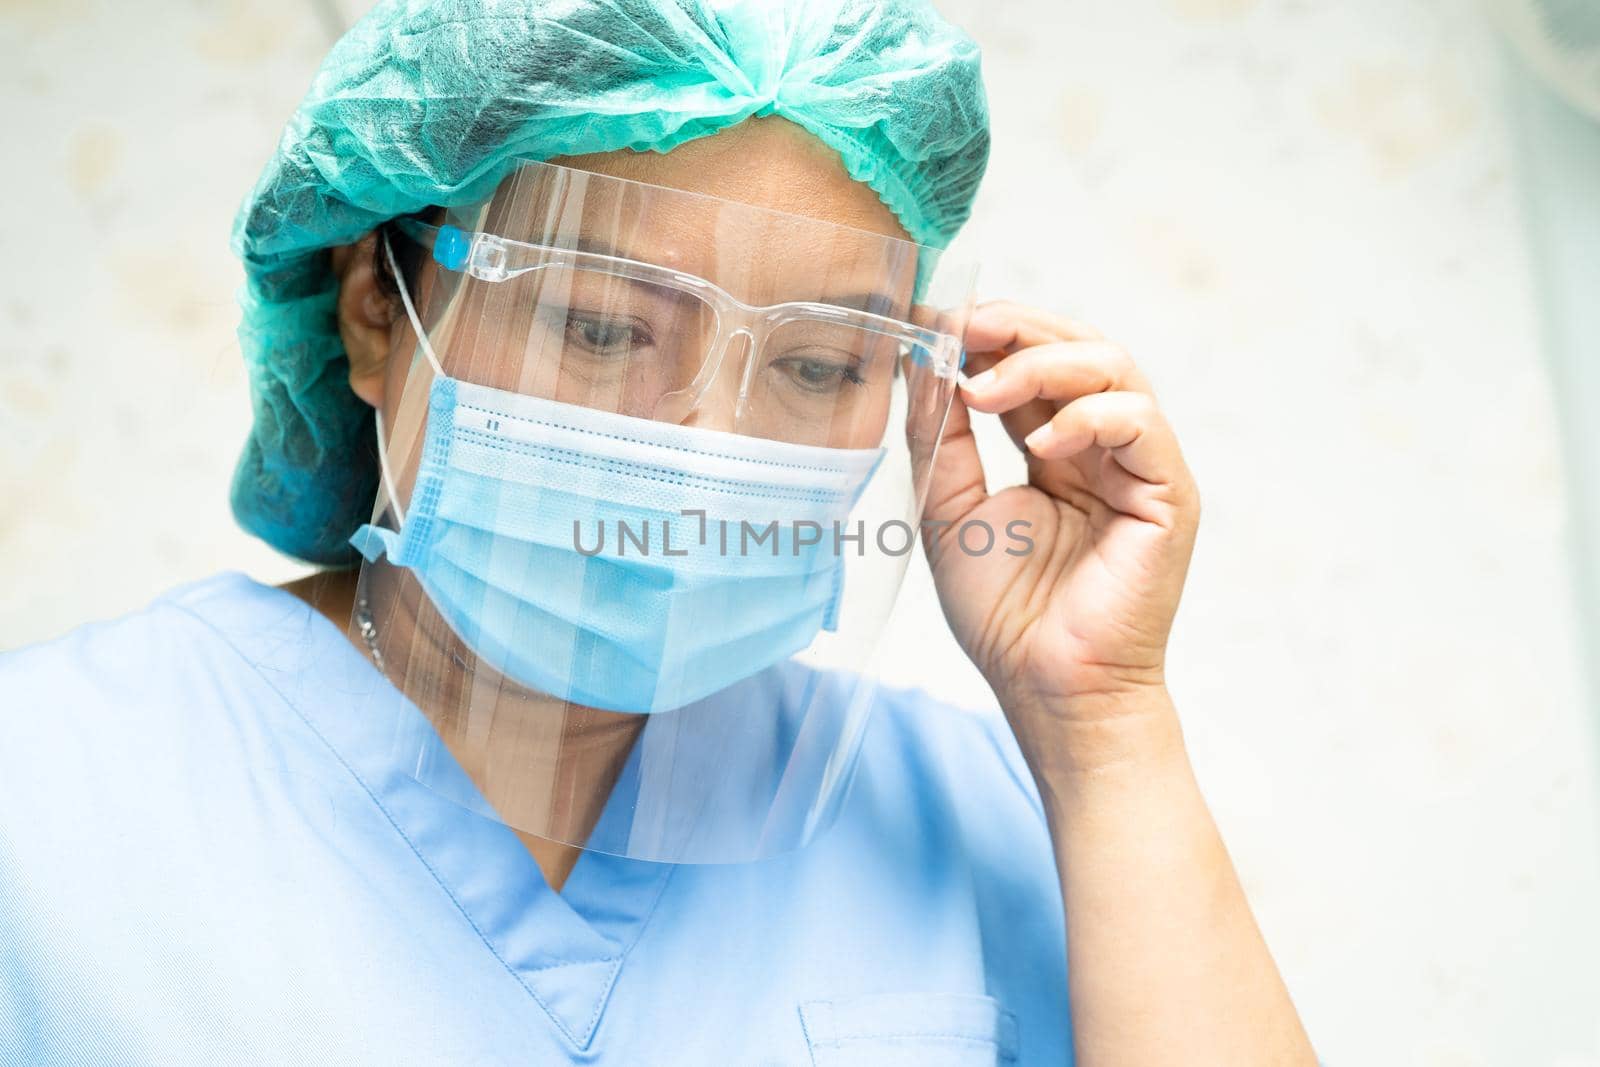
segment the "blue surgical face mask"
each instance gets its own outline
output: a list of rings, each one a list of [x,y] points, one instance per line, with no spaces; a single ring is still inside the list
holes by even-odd
[[[849,533],[847,517],[883,455],[883,449],[852,450],[806,446],[624,416],[480,386],[436,374],[430,389],[428,420],[419,471],[398,531],[366,524],[351,539],[364,556],[411,569],[451,629],[486,663],[519,684],[579,704],[615,711],[652,712],[678,708],[722,690],[806,648],[821,630],[833,628],[843,585],[843,555],[837,533]]]

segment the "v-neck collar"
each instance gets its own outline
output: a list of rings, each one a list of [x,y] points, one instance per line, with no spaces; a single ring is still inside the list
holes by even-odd
[[[445,790],[428,787],[407,772],[396,757],[395,731],[432,728],[421,711],[399,691],[324,617],[285,591],[255,584],[243,576],[233,576],[257,590],[258,613],[229,612],[227,619],[206,616],[213,628],[234,634],[232,643],[269,679],[365,789],[488,949],[546,1012],[568,1042],[579,1051],[590,1047],[622,965],[658,902],[674,866],[583,851],[560,894],[551,889],[531,854],[510,827],[447,798],[446,792],[486,811],[490,808],[456,762],[430,770]],[[297,632],[298,640],[269,639]],[[204,602],[193,606],[204,615]]]

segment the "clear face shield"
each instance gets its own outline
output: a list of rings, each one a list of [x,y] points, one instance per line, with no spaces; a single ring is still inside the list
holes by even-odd
[[[364,556],[352,633],[404,700],[386,700],[398,765],[437,793],[524,833],[615,855],[668,862],[741,862],[799,848],[830,823],[846,790],[874,694],[868,663],[912,553],[935,448],[952,401],[974,273],[942,261],[940,252],[848,227],[547,164],[528,163],[506,179],[489,202],[391,223],[385,243],[410,324],[391,356],[378,437],[384,478],[372,521],[352,539]]]

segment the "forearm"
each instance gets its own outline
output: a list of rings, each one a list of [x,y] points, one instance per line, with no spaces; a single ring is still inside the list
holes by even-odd
[[[1045,804],[1065,906],[1072,1022],[1079,1067],[1198,1065],[1310,1065],[1316,1062],[1288,994],[1250,912],[1232,864],[1194,779],[1171,700],[1163,688],[1131,698],[1138,706],[1103,707],[1069,716],[1033,715],[1019,735]]]

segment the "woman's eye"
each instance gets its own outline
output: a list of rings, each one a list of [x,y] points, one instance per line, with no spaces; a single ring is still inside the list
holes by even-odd
[[[831,360],[808,357],[792,356],[776,361],[775,366],[798,387],[807,392],[816,393],[836,392],[845,386],[862,384],[863,379],[856,364],[849,360]]]
[[[648,332],[635,322],[629,320],[568,314],[565,331],[568,340],[591,352],[609,355],[623,353],[645,346],[649,343]]]

